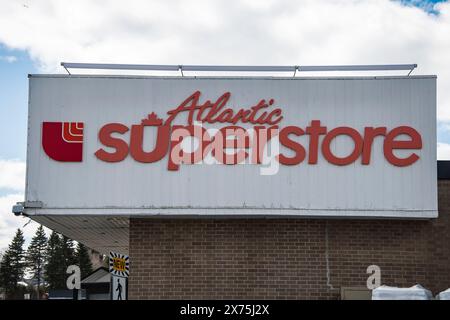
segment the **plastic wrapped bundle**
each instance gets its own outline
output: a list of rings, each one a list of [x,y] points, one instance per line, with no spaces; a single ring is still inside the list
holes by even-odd
[[[450,288],[446,290],[439,293],[436,297],[436,299],[441,300],[450,300]]]
[[[372,291],[372,300],[433,300],[432,292],[426,289],[420,285],[416,285],[409,288],[402,288],[386,286],[381,286],[377,288]]]

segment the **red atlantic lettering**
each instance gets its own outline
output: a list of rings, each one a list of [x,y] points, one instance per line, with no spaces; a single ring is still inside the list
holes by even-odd
[[[269,112],[265,111],[261,112],[263,110],[274,104],[274,99],[270,99],[268,102],[264,99],[260,100],[257,104],[247,109],[241,108],[236,112],[230,108],[225,108],[230,98],[231,94],[227,92],[220,96],[214,103],[209,100],[206,101],[202,104],[198,103],[202,92],[196,91],[179,105],[178,107],[167,112],[169,116],[165,122],[166,125],[170,125],[177,116],[183,112],[188,112],[188,124],[192,125],[194,121],[194,117],[197,122],[203,122],[212,124],[217,122],[235,124],[238,122],[263,125],[263,124],[274,125],[280,122],[283,118],[281,109],[277,108]],[[197,111],[197,117],[194,116]]]

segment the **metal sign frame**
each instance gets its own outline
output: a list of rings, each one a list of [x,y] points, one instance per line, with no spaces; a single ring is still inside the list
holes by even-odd
[[[180,71],[182,76],[184,71],[237,72],[293,72],[295,77],[296,72],[340,71],[378,71],[401,70],[409,71],[408,77],[414,69],[417,68],[417,64],[395,64],[373,65],[339,65],[317,66],[301,66],[297,65],[291,66],[244,66],[202,65],[157,65],[135,64],[116,64],[94,63],[81,63],[61,62],[61,66],[70,74],[69,69],[125,70],[137,70],[160,71]]]

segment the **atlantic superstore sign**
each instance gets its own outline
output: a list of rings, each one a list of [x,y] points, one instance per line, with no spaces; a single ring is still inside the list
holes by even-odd
[[[189,77],[68,76],[39,75],[30,77],[30,89],[26,200],[34,205],[27,212],[46,215],[86,214],[95,215],[239,216],[370,217],[405,218],[437,218],[436,151],[436,76],[315,78]]]
[[[392,165],[401,167],[413,165],[420,157],[415,151],[422,149],[422,136],[413,126],[404,125],[391,128],[384,126],[365,126],[362,132],[349,126],[329,128],[318,119],[312,119],[309,126],[303,128],[293,125],[283,126],[283,107],[274,107],[275,98],[261,99],[252,106],[245,108],[237,108],[228,104],[232,93],[226,92],[213,101],[203,97],[200,91],[196,91],[175,108],[168,110],[165,119],[159,117],[155,112],[151,112],[137,124],[125,124],[120,122],[108,123],[99,128],[97,135],[102,145],[115,149],[112,153],[100,147],[94,154],[97,159],[107,162],[120,162],[129,156],[140,163],[151,163],[160,161],[168,155],[167,170],[178,171],[181,164],[200,164],[209,153],[221,164],[233,165],[245,162],[252,164],[261,164],[262,152],[271,139],[277,137],[280,144],[294,152],[294,156],[287,156],[282,153],[276,154],[274,159],[283,165],[317,164],[319,151],[326,161],[334,165],[344,166],[359,161],[364,165],[370,165],[373,140],[379,136],[384,140],[382,149],[374,152],[382,152],[386,160]],[[81,162],[83,158],[83,122],[42,122],[42,146],[48,156],[54,160],[66,162]],[[353,150],[346,156],[335,155],[330,147],[333,140],[341,135],[349,136],[354,145]],[[157,127],[157,137],[155,149],[149,152],[142,150],[145,138],[144,131],[145,126]],[[182,141],[188,137],[196,138],[199,143],[196,150],[189,152],[182,149]],[[184,125],[173,125],[173,121],[180,113],[188,113],[188,122]],[[295,141],[292,136],[309,136],[309,146],[304,146]],[[226,124],[212,134],[203,125],[204,123],[211,124]],[[405,157],[399,157],[394,154],[395,149],[407,149],[412,151]],[[129,141],[119,137],[113,137],[113,133],[122,135],[130,131]],[[225,153],[224,149],[234,149],[233,153]],[[248,124],[250,128],[243,128],[238,124]]]

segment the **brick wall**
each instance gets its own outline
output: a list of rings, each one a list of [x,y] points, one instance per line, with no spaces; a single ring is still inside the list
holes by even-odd
[[[450,286],[450,180],[439,180],[439,218],[434,220],[356,220],[298,219],[130,219],[130,247],[131,269],[129,293],[131,299],[339,299],[341,286],[365,286],[367,277],[366,266],[373,264],[380,266],[383,284],[398,286],[409,286],[419,283],[436,293]]]

